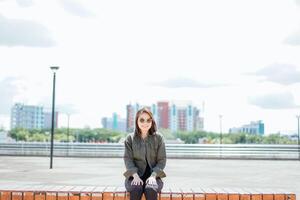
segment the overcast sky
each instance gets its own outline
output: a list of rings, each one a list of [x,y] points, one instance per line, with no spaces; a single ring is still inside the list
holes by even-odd
[[[219,131],[219,115],[222,115],[223,132],[227,132],[230,127],[238,127],[251,121],[264,120],[266,133],[275,132],[296,131],[297,125],[296,114],[300,114],[300,0],[294,0],[213,0],[205,1],[191,0],[187,1],[171,0],[134,1],[112,0],[103,1],[93,0],[53,0],[49,1],[27,0],[0,0],[0,125],[9,128],[10,109],[14,102],[42,105],[51,109],[52,81],[52,73],[48,67],[58,64],[56,101],[59,112],[71,114],[70,123],[72,127],[101,127],[101,118],[116,112],[125,118],[126,104],[138,102],[144,106],[162,100],[191,100],[195,106],[202,109],[204,104],[205,131]],[[66,126],[66,115],[61,113],[59,126]]]

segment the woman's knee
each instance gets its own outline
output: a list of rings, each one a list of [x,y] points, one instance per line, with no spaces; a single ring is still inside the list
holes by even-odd
[[[130,192],[142,193],[143,191],[143,185],[130,185],[128,189],[126,190]]]
[[[155,179],[157,180],[157,184],[156,185],[152,185],[146,184],[145,186],[145,190],[148,190],[150,192],[154,191],[155,192],[160,192],[162,189],[164,184],[163,183],[161,179],[159,178]]]
[[[126,179],[125,182],[125,187],[128,192],[134,191],[135,192],[142,192],[143,188],[143,185],[131,185],[132,181],[132,179]]]
[[[158,187],[156,186],[147,186],[146,184],[145,189],[145,193],[157,193],[158,191]]]

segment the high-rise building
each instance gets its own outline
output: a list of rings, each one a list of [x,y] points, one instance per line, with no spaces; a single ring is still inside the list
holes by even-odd
[[[142,107],[137,103],[135,105],[129,104],[125,107],[127,108],[126,121],[127,129],[126,127],[127,132],[133,132],[135,127],[135,119],[137,111]],[[147,108],[151,109],[150,107]]]
[[[134,109],[132,105],[130,104],[129,103],[126,107],[126,131],[129,132],[133,132],[134,128]]]
[[[187,130],[187,113],[185,108],[177,108],[177,114],[178,112],[177,119],[177,130],[183,131]]]
[[[156,104],[152,104],[151,109],[152,115],[153,113],[153,119],[154,117],[155,122],[158,122],[158,108]]]
[[[133,131],[134,127],[135,115],[137,110],[142,107],[146,107],[150,109],[157,124],[157,126],[160,130],[162,128],[171,130],[171,132],[175,132],[179,130],[184,131],[192,131],[203,130],[203,118],[200,117],[200,110],[195,107],[193,107],[191,102],[187,101],[181,102],[172,102],[170,103],[166,101],[161,101],[156,103],[158,105],[152,104],[151,108],[150,106],[140,106],[137,103],[134,107],[132,104],[127,105],[127,124],[131,124],[131,126],[127,126],[127,131]]]
[[[26,105],[18,103],[17,103],[12,107],[11,112],[11,129],[16,128],[35,129],[43,129],[44,127],[44,116],[43,107],[41,106]]]
[[[173,132],[177,131],[178,129],[178,112],[177,108],[175,104],[171,104],[171,106],[169,112],[169,129]]]
[[[243,125],[242,127],[237,127],[231,128],[229,129],[229,133],[244,133],[253,134],[264,135],[264,122],[263,124],[262,120],[257,120],[259,121],[251,121],[250,124]]]
[[[52,122],[52,113],[50,112],[45,112],[43,106],[27,105],[19,103],[16,103],[11,109],[11,129],[15,128],[36,129],[47,129],[51,128]],[[57,128],[58,120],[58,112],[55,113],[54,123],[54,127]]]
[[[198,131],[202,131],[204,128],[204,118],[202,117],[200,117],[200,110],[196,107],[194,107],[193,118],[193,130]]]
[[[203,130],[203,118],[200,117],[200,111],[197,107],[193,107],[192,103],[189,101],[184,101],[182,102],[172,102],[170,107],[169,118],[170,118],[169,123],[169,129],[173,132],[180,130],[181,131],[196,131]]]
[[[126,119],[121,118],[117,113],[113,113],[112,118],[108,118],[106,117],[102,118],[102,124],[103,128],[110,129],[110,130],[114,130],[122,132],[126,132]]]
[[[194,110],[191,104],[188,104],[186,108],[186,128],[185,130],[189,131],[193,131],[194,129],[194,125],[193,127],[195,119],[194,116]]]
[[[168,129],[169,127],[169,102],[165,101],[161,101],[157,102],[157,108],[158,114],[157,112],[158,117],[157,122],[158,128]]]

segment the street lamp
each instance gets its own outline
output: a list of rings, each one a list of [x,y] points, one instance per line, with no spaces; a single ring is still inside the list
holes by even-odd
[[[300,140],[299,129],[300,129],[299,125],[299,121],[300,115],[297,115],[296,118],[297,118],[298,132],[298,159],[300,162]]]
[[[220,143],[222,146],[222,115],[219,115],[220,123]]]
[[[70,117],[70,113],[68,113],[67,116],[68,121],[67,122],[67,142],[69,143],[70,142],[69,139],[69,125]]]
[[[69,156],[69,142],[70,144],[69,135],[69,125],[70,117],[70,113],[67,113],[68,120],[67,123],[67,156]]]
[[[50,158],[50,169],[52,169],[53,159],[53,148],[54,132],[54,123],[55,107],[55,87],[56,75],[56,71],[60,68],[57,66],[51,66],[50,69],[52,70],[53,74],[53,85],[52,102],[52,115],[51,132],[51,141]]]
[[[222,158],[222,115],[219,115],[220,125],[220,158]]]

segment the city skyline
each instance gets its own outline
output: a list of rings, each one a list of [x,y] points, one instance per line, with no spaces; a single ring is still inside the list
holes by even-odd
[[[193,106],[191,101],[179,101],[175,102],[159,101],[150,105],[140,105],[137,101],[134,105],[130,104],[126,105],[126,118],[122,118],[117,112],[113,112],[111,118],[106,116],[101,119],[102,128],[103,128],[125,132],[133,132],[135,124],[134,126],[135,113],[140,109],[146,107],[153,113],[153,117],[156,121],[157,127],[159,129],[168,129],[172,132],[181,131],[208,131],[204,129],[204,119],[201,114],[202,110],[194,106]],[[11,124],[10,128],[40,129],[51,128],[51,112],[47,111],[43,106],[33,105],[28,105],[19,103],[15,103],[11,110],[11,114],[10,118]],[[251,121],[250,124],[243,125],[240,127],[231,127],[227,132],[225,129],[224,133],[241,133],[241,132],[253,134],[260,134],[264,135],[264,123],[260,120],[256,121]],[[56,111],[55,129],[58,127],[58,119],[59,113]],[[221,123],[222,115],[220,115],[220,132],[223,132]],[[70,117],[71,113],[67,113],[68,117]]]
[[[1,11],[0,18],[0,93],[1,97],[0,110],[0,125],[9,128],[10,107],[16,102],[51,107],[52,83],[52,74],[49,67],[54,65],[61,66],[57,72],[56,105],[59,113],[70,113],[70,127],[100,127],[102,117],[110,116],[114,111],[126,118],[126,105],[131,102],[137,102],[146,105],[159,101],[189,100],[200,109],[204,105],[205,130],[219,132],[219,116],[222,115],[223,130],[249,123],[250,121],[261,120],[265,123],[265,134],[280,132],[297,132],[296,115],[300,115],[300,4],[299,0],[275,1],[270,0],[241,2],[237,0],[192,1],[188,2],[175,0],[145,2],[133,1],[92,1],[74,0],[43,1],[29,0],[23,2],[2,0],[0,4]],[[67,127],[67,114],[60,114],[59,126]]]

